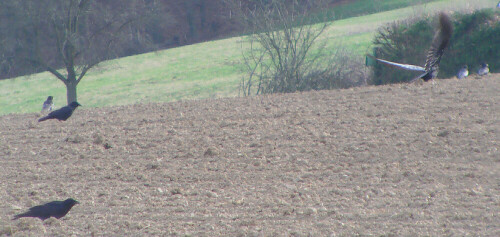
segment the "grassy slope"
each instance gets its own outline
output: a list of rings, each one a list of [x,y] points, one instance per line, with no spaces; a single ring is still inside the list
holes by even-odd
[[[240,56],[241,37],[209,42],[123,58],[102,63],[99,67],[91,71],[78,86],[78,98],[83,105],[89,107],[95,107],[136,103],[176,101],[174,100],[234,96],[238,94],[238,83],[242,75],[238,68]],[[479,0],[472,2],[464,0],[445,0],[417,6],[410,7],[364,16],[335,21],[322,38],[328,41],[328,49],[332,50],[341,45],[351,50],[360,56],[369,50],[374,32],[378,27],[389,22],[415,16],[419,16],[443,9],[450,10],[469,9],[495,6],[496,0]],[[65,86],[48,73],[39,73],[32,76],[0,81],[0,114],[34,112],[40,109],[42,101],[49,95],[54,95],[57,108],[66,103]]]
[[[407,7],[421,4],[430,2],[439,1],[437,0],[378,0],[357,0],[353,1],[348,1],[348,3],[341,4],[331,9],[328,9],[322,13],[328,14],[330,20],[337,20],[344,19],[356,16],[360,16],[365,15]]]

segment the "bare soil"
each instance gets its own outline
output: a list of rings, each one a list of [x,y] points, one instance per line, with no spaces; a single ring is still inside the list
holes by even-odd
[[[480,79],[442,80],[421,84],[407,84],[243,98],[234,98],[100,108],[79,108],[67,122],[49,121],[37,123],[38,113],[0,116],[0,235],[29,236],[43,235],[52,236],[146,236],[150,235],[195,236],[350,236],[354,235],[417,236],[500,236],[500,78],[499,74]],[[71,197],[81,202],[61,219],[50,218],[44,222],[34,218],[10,219],[31,206]]]

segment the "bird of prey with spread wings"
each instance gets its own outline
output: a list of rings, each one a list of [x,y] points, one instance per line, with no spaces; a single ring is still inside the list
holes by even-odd
[[[439,27],[436,32],[433,38],[430,49],[428,51],[424,67],[413,65],[397,63],[381,59],[376,58],[370,55],[366,55],[382,63],[402,68],[407,70],[418,71],[422,73],[419,76],[411,80],[410,82],[421,78],[426,81],[436,78],[438,73],[440,60],[448,44],[453,32],[453,27],[450,18],[443,11],[439,15]]]

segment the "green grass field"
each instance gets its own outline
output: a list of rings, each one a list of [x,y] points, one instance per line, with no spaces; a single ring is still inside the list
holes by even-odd
[[[426,3],[433,2],[439,0],[357,0],[355,1],[350,1],[350,2],[338,5],[335,7],[318,13],[319,16],[323,16],[327,15],[329,20],[339,20],[359,16],[371,14],[386,11],[417,5],[420,5]]]
[[[96,107],[140,103],[173,101],[191,99],[214,98],[233,96],[237,96],[239,82],[243,75],[240,68],[242,40],[241,36],[232,38],[208,42],[139,55],[112,60],[104,62],[89,72],[78,86],[78,101],[86,107]],[[326,50],[333,50],[337,47],[344,47],[358,55],[360,63],[364,58],[363,54],[371,50],[371,42],[377,28],[387,23],[412,17],[418,17],[427,16],[439,10],[458,11],[468,11],[479,8],[494,7],[497,0],[478,0],[473,1],[459,0],[444,0],[363,16],[350,18],[333,22],[321,39],[327,41]],[[64,84],[46,72],[28,76],[0,81],[0,114],[38,112],[41,108],[41,104],[48,95],[54,95],[56,108],[66,104],[66,94]]]

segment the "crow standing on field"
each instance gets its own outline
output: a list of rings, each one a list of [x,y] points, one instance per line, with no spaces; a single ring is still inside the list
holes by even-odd
[[[75,109],[79,106],[81,106],[78,102],[74,101],[67,106],[65,106],[57,110],[53,111],[46,116],[37,120],[40,122],[50,119],[58,119],[60,122],[61,120],[65,121],[70,117]]]
[[[417,77],[411,80],[410,82],[421,78],[426,81],[436,78],[438,73],[440,61],[445,49],[448,45],[448,44],[453,32],[453,27],[450,19],[445,13],[441,12],[439,15],[439,27],[435,34],[430,47],[427,54],[426,61],[424,67],[406,64],[402,64],[376,58],[370,55],[366,55],[380,62],[390,65],[399,67],[408,70],[419,71],[423,73]]]
[[[41,111],[43,112],[48,111],[52,111],[53,109],[53,96],[48,96],[47,100],[43,103],[42,109]]]
[[[80,203],[72,198],[70,198],[63,201],[54,201],[41,205],[30,208],[27,212],[20,214],[16,215],[12,220],[14,220],[25,217],[31,217],[40,218],[42,221],[51,217],[54,217],[58,219],[65,216],[74,205]]]

